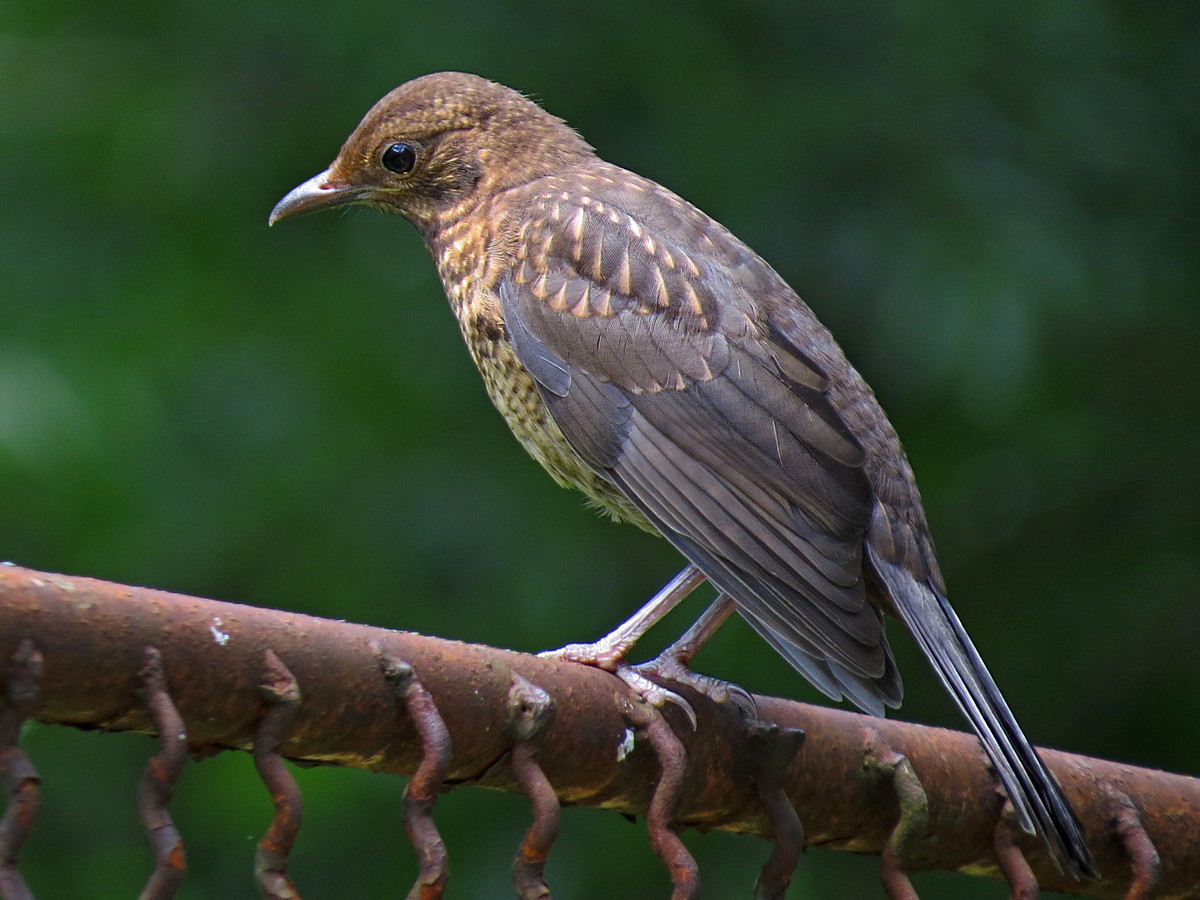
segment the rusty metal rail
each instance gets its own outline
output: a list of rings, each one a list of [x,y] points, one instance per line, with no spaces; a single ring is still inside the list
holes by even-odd
[[[549,898],[542,870],[558,828],[558,804],[598,804],[647,818],[650,842],[671,873],[676,898],[698,896],[700,872],[675,832],[693,826],[766,836],[776,842],[755,889],[756,898],[783,897],[804,843],[881,855],[887,896],[916,897],[905,873],[935,867],[1006,879],[1013,897],[1034,897],[1039,887],[1102,898],[1200,898],[1200,780],[1047,750],[1044,756],[1078,811],[1104,879],[1073,883],[1054,868],[1039,842],[1015,830],[976,741],[969,735],[765,697],[756,698],[759,721],[748,721],[736,704],[714,704],[681,688],[700,718],[694,731],[680,709],[656,710],[631,697],[621,681],[599,670],[480,646],[149,590],[0,566],[0,661],[7,661],[0,725],[0,778],[11,794],[0,827],[0,898],[29,897],[16,868],[18,852],[36,816],[38,775],[14,744],[25,717],[48,723],[161,734],[163,750],[151,761],[141,793],[142,814],[155,848],[156,868],[142,897],[172,897],[184,864],[183,848],[165,808],[182,765],[179,745],[201,755],[225,748],[251,751],[276,805],[276,818],[261,845],[255,867],[263,897],[300,897],[286,875],[287,855],[300,825],[300,796],[282,758],[358,767],[410,776],[403,816],[422,866],[409,898],[440,898],[448,875],[448,856],[431,817],[438,792],[465,783],[526,794],[534,817],[512,868],[517,897]]]

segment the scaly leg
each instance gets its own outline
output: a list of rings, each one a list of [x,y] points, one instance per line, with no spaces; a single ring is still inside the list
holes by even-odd
[[[645,666],[662,662],[665,666],[678,667],[687,669],[695,655],[736,609],[736,604],[729,595],[721,593],[700,618],[679,638],[662,652],[657,659],[641,665]]]
[[[570,644],[560,648],[539,653],[540,657],[581,663],[598,667],[610,671],[617,671],[635,644],[647,631],[707,579],[694,565],[689,564],[630,618],[604,637],[593,643],[585,644]]]
[[[689,564],[629,619],[600,640],[589,644],[570,644],[558,649],[541,652],[539,656],[595,666],[612,672],[645,701],[661,709],[667,702],[675,703],[686,713],[694,729],[697,724],[695,712],[689,703],[677,694],[658,685],[623,661],[637,641],[655,624],[707,579],[694,565]]]

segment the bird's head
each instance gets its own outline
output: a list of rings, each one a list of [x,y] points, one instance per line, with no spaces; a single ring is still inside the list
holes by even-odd
[[[446,72],[423,76],[398,87],[380,100],[368,113],[347,140],[330,167],[292,190],[271,211],[269,223],[300,214],[357,203],[399,213],[422,229],[439,227],[477,199],[546,175],[593,154],[590,146],[563,122],[517,92],[474,75]]]

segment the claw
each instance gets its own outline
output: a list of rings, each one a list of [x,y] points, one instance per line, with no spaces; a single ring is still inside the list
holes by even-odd
[[[627,648],[615,648],[602,640],[595,643],[569,644],[557,649],[539,652],[538,657],[592,666],[613,673],[625,683],[633,692],[655,708],[662,709],[668,702],[676,705],[687,715],[694,731],[698,726],[698,719],[692,706],[680,695],[661,686],[643,675],[639,670],[643,666],[633,667],[623,661]]]
[[[675,704],[686,714],[694,731],[698,728],[698,719],[692,705],[680,695],[661,686],[638,672],[639,667],[620,665],[613,671],[631,690],[649,704],[660,710],[668,703]]]
[[[719,704],[732,703],[743,715],[747,720],[757,719],[757,706],[751,694],[743,688],[733,683],[697,673],[691,670],[673,654],[668,651],[653,660],[632,667],[639,675],[652,676],[683,685]]]

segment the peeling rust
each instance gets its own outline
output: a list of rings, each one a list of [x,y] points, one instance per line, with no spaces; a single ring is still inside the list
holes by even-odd
[[[560,806],[552,785],[537,760],[543,737],[553,723],[555,716],[555,704],[549,693],[513,672],[508,703],[508,730],[514,741],[511,758],[512,769],[533,810],[533,821],[526,833],[512,867],[512,880],[519,900],[548,900],[550,892],[544,878],[544,870],[548,854],[557,836],[560,822]]]
[[[44,665],[43,656],[31,640],[25,637],[8,659],[6,670],[5,706],[0,711],[0,779],[9,795],[8,804],[0,821],[0,897],[4,900],[32,900],[33,896],[17,868],[20,850],[30,833],[40,809],[40,779],[30,760],[16,744],[22,725],[37,706]]]
[[[450,735],[431,695],[418,679],[412,665],[377,647],[379,666],[396,697],[401,700],[420,737],[423,750],[422,758],[405,790],[402,805],[404,827],[417,852],[419,867],[417,879],[407,896],[408,900],[437,900],[443,896],[449,876],[448,855],[443,841],[432,818],[433,810],[450,768],[453,756]]]
[[[146,647],[143,666],[138,675],[138,696],[150,712],[159,735],[161,751],[149,761],[138,788],[137,799],[138,814],[154,855],[155,867],[138,900],[165,900],[175,896],[183,881],[186,865],[183,841],[166,809],[187,760],[187,738],[183,721],[170,697],[160,651],[153,647]]]
[[[264,652],[259,694],[265,707],[253,744],[253,758],[257,770],[269,792],[275,807],[275,816],[256,852],[254,866],[255,880],[265,900],[299,900],[299,894],[287,876],[288,858],[302,822],[302,801],[299,788],[279,751],[296,716],[301,700],[300,688],[296,679],[272,648]]]

